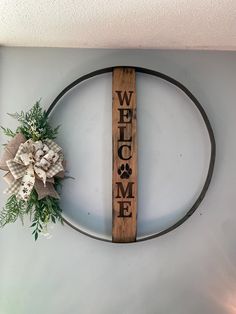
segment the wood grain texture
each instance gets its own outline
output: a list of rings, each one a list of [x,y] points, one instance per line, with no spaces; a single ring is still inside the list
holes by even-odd
[[[136,118],[136,93],[135,70],[132,68],[126,68],[118,67],[113,70],[112,92],[113,96],[112,121],[113,143],[113,187],[112,191],[113,215],[112,238],[113,242],[133,242],[136,240],[137,224],[137,134],[136,129],[137,125]]]

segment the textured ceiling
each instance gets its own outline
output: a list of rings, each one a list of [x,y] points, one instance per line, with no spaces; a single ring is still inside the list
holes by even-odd
[[[72,47],[117,48],[175,48],[236,50],[236,0],[230,0],[76,0],[0,0],[0,45],[11,46]]]

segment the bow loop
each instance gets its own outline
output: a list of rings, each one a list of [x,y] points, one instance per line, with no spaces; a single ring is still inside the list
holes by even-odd
[[[0,168],[9,172],[5,176],[6,181],[9,183],[9,188],[4,192],[11,194],[15,194],[20,198],[24,200],[28,199],[34,186],[40,199],[48,195],[56,198],[60,198],[53,185],[54,179],[52,178],[58,174],[60,177],[64,175],[64,168],[63,166],[64,158],[61,147],[51,140],[47,139],[44,141],[37,141],[35,142],[31,139],[27,140],[21,135],[17,134],[6,146],[3,158],[0,162]]]

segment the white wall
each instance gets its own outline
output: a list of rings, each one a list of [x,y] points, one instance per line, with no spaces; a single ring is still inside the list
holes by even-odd
[[[236,273],[235,269],[236,257],[236,212],[234,206],[236,197],[234,184],[236,180],[235,167],[236,143],[234,139],[236,110],[235,106],[236,66],[236,53],[213,52],[97,50],[57,49],[1,48],[0,53],[1,76],[0,85],[0,124],[14,128],[16,124],[5,113],[29,108],[40,96],[46,108],[64,86],[79,76],[95,69],[113,65],[136,65],[154,69],[172,76],[187,86],[204,106],[214,129],[217,145],[217,154],[216,165],[212,183],[206,197],[194,215],[178,229],[160,238],[142,243],[127,245],[118,245],[99,242],[86,237],[65,226],[56,226],[52,232],[53,236],[49,241],[43,238],[34,243],[27,225],[23,229],[20,223],[8,226],[0,232],[0,314],[57,313],[108,314],[113,313],[136,314],[212,314],[236,313]],[[84,108],[83,112],[92,126],[88,108],[80,104],[86,104],[86,90],[95,92],[102,88],[104,92],[99,101],[95,95],[88,99],[102,105],[104,99],[109,102],[109,80],[105,77],[102,85],[96,80],[83,89],[84,95],[80,96],[74,93],[72,98],[65,99],[71,106],[71,111],[63,111],[64,106],[57,110],[54,118],[59,124],[63,116],[64,135],[69,133],[67,112],[76,112],[77,103]],[[189,148],[194,154],[194,147],[190,141],[197,139],[202,152],[207,147],[205,134],[201,134],[201,123],[196,115],[189,120],[197,124],[190,129],[195,134],[194,139],[189,136],[181,149]],[[78,146],[78,170],[75,166],[75,159],[69,154],[68,159],[72,161],[71,172],[76,171],[79,178],[74,185],[83,189],[86,183],[83,179],[83,171],[79,172],[80,160],[80,150]],[[104,199],[97,201],[109,207],[109,169],[102,180]],[[103,124],[109,131],[108,118],[110,113],[108,108],[104,108],[103,122],[98,119],[98,125],[94,124],[100,131]],[[86,125],[81,122],[77,128],[79,140],[81,132],[86,132]],[[145,121],[141,119],[141,127],[146,132],[150,131]],[[91,128],[85,135],[92,136],[92,142],[97,140]],[[205,166],[205,154],[195,167]],[[186,209],[184,192],[178,206],[184,205]],[[154,157],[163,157],[161,147]],[[183,104],[188,101],[183,98],[176,103]],[[103,144],[109,142],[109,135],[103,139]],[[141,175],[146,181],[153,176],[145,177],[145,171]],[[195,189],[203,177],[198,176]],[[1,207],[7,198],[1,196]],[[101,150],[97,159],[101,158],[105,150]],[[182,96],[174,91],[173,98]],[[82,221],[85,225],[94,218]],[[150,109],[158,111],[150,102]],[[140,119],[145,115],[145,111],[140,112]],[[89,166],[85,165],[88,175],[90,175]],[[174,101],[170,99],[165,104],[170,105]],[[157,133],[157,145],[161,138]],[[63,134],[59,139],[63,146]],[[191,188],[188,196],[191,203]],[[145,145],[145,140],[141,138],[141,144]],[[87,206],[85,197],[83,208]],[[0,188],[4,189],[4,183],[1,183]],[[165,95],[169,94],[167,85]],[[192,175],[199,171],[197,167]],[[65,148],[70,147],[65,141]],[[6,138],[1,137],[2,144]],[[171,107],[167,112],[171,115]],[[152,94],[151,99],[158,95]],[[163,204],[165,199],[161,194]]]
[[[180,1],[154,0],[131,0],[127,1],[107,0],[82,0],[78,1],[70,0],[59,0],[55,1],[39,0],[35,1],[27,0],[1,0],[0,13],[0,45],[9,46],[44,47],[99,48],[137,48],[196,49],[207,49],[236,50],[236,21],[235,17],[236,5],[234,0],[215,1],[209,0],[185,0]]]

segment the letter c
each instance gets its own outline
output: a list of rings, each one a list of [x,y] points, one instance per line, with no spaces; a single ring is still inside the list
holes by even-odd
[[[131,159],[132,156],[130,155],[129,157],[125,158],[123,155],[123,148],[126,147],[130,150],[128,151],[131,151],[131,146],[129,145],[124,145],[120,146],[118,150],[118,154],[119,158],[123,160],[127,160]]]

